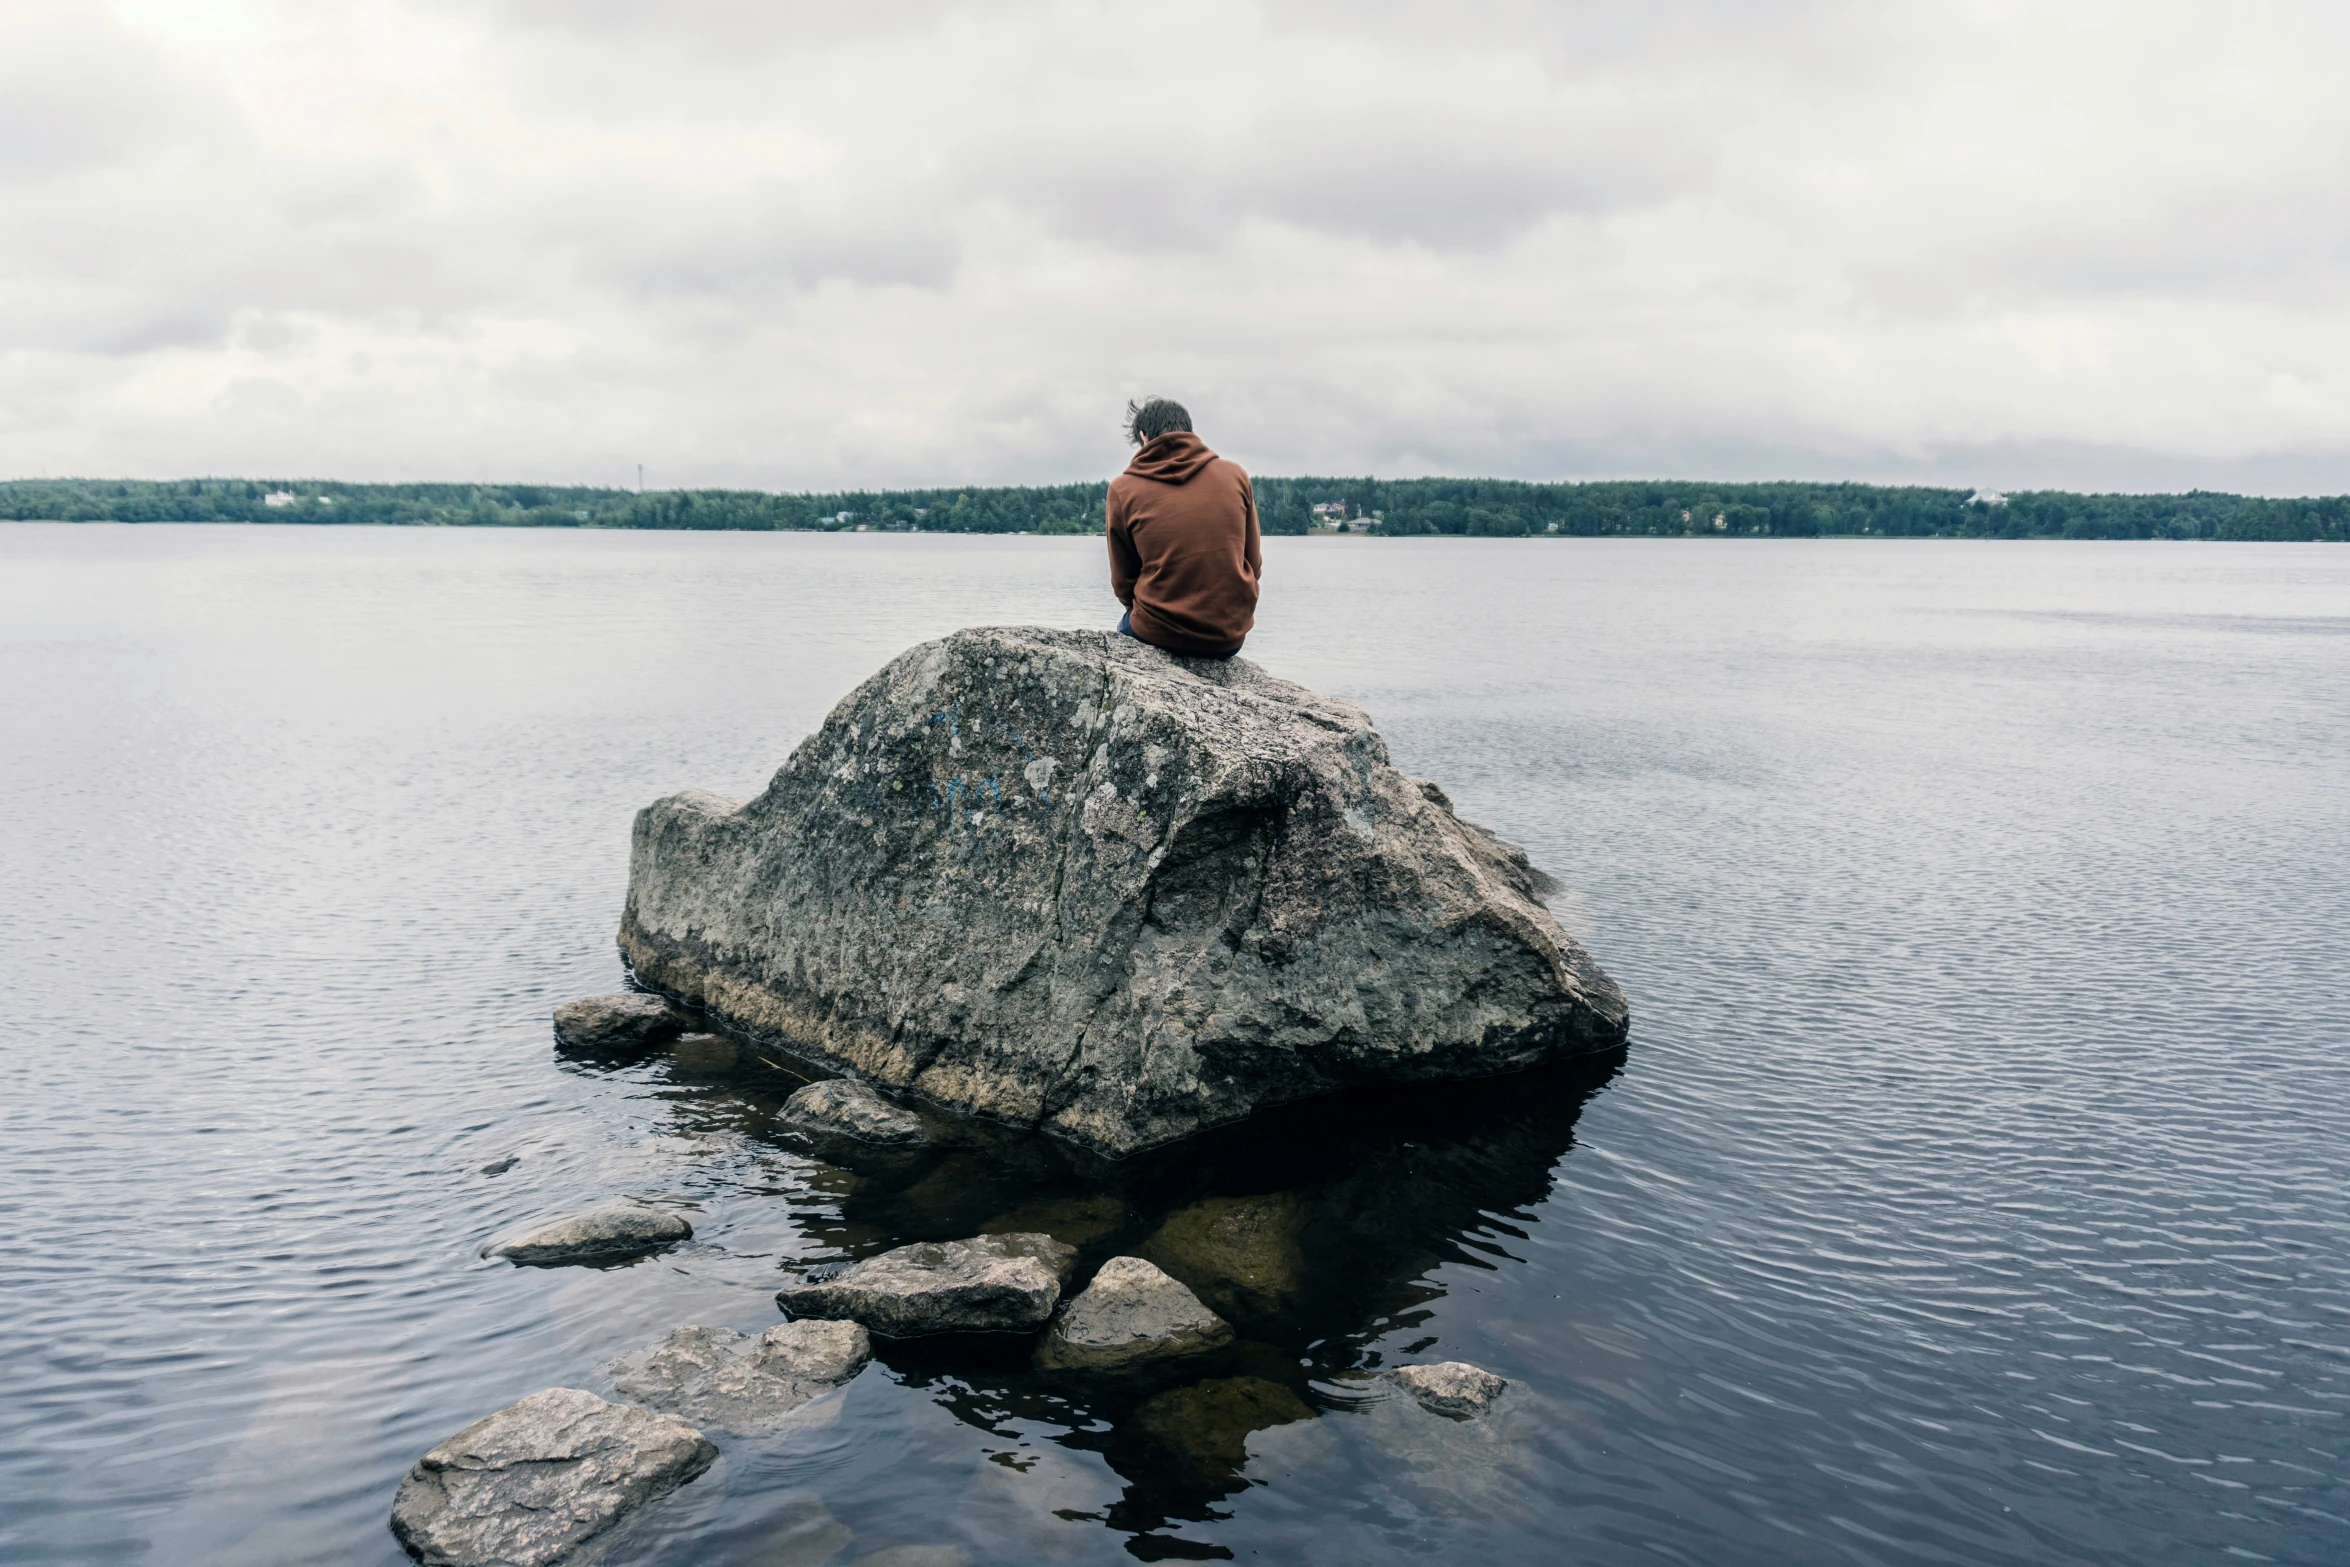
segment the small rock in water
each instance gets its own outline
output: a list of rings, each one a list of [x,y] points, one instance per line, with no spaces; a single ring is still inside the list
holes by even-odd
[[[723,1327],[683,1326],[655,1345],[608,1366],[622,1396],[712,1428],[747,1434],[770,1424],[854,1377],[871,1359],[867,1331],[852,1322],[794,1320],[756,1337]]]
[[[1510,1385],[1507,1380],[1468,1363],[1457,1361],[1395,1368],[1383,1374],[1383,1379],[1404,1391],[1430,1412],[1464,1418],[1484,1414]]]
[[[899,1144],[920,1141],[924,1128],[916,1115],[888,1101],[866,1084],[848,1079],[835,1079],[809,1084],[790,1095],[781,1113],[786,1121],[872,1143]]]
[[[612,1403],[579,1389],[555,1388],[536,1393],[467,1427],[427,1452],[402,1482],[394,1502],[390,1526],[401,1544],[425,1567],[544,1567],[559,1560],[633,1511],[701,1475],[717,1457],[717,1448],[684,1420]]]
[[[846,1318],[884,1336],[901,1338],[956,1331],[1028,1331],[1048,1321],[1074,1259],[1074,1250],[1044,1234],[1012,1234],[903,1246],[864,1261],[830,1279],[789,1286],[777,1293],[777,1305],[794,1317]]]
[[[623,1204],[609,1204],[541,1227],[513,1238],[484,1246],[481,1256],[498,1257],[520,1264],[542,1265],[610,1259],[657,1251],[693,1235],[691,1224],[675,1214]]]
[[[628,992],[578,999],[555,1008],[553,1015],[554,1031],[559,1047],[586,1052],[610,1052],[646,1049],[684,1033],[686,1022],[664,1000],[648,994]]]
[[[1111,1371],[1216,1348],[1233,1341],[1233,1330],[1187,1288],[1144,1259],[1120,1256],[1105,1263],[1088,1287],[1064,1310],[1037,1350],[1035,1362],[1042,1369]]]
[[[872,1359],[868,1332],[855,1322],[817,1319],[797,1319],[765,1329],[750,1352],[751,1363],[767,1374],[810,1381],[839,1383],[851,1379]]]
[[[509,1155],[502,1158],[486,1163],[479,1167],[479,1173],[486,1175],[499,1175],[511,1170],[519,1161],[519,1155]]]

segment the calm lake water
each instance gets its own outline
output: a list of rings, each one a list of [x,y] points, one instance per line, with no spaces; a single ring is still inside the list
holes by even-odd
[[[1589,1070],[1295,1113],[1116,1171],[1107,1248],[1203,1197],[1278,1196],[1299,1214],[1302,1273],[1204,1388],[1158,1404],[1041,1381],[1004,1345],[891,1345],[846,1394],[779,1439],[729,1442],[720,1466],[629,1529],[614,1560],[715,1567],[978,1563],[1229,1557],[1304,1563],[2343,1563],[2350,1539],[2350,550],[2313,545],[1273,540],[1255,659],[1370,710],[1397,757],[1566,882],[1556,906],[1632,998],[1630,1050]],[[548,1009],[611,988],[631,812],[686,785],[749,795],[843,693],[907,645],[971,623],[1109,624],[1098,541],[13,525],[0,530],[0,1215],[0,1562],[393,1564],[392,1490],[417,1455],[470,1420],[551,1384],[610,1390],[603,1363],[689,1321],[764,1328],[783,1269],[961,1233],[1023,1205],[1098,1195],[1053,1148],[989,1147],[846,1171],[815,1162],[774,1121],[796,1077],[746,1050],[597,1068],[552,1052]],[[687,1210],[695,1242],[632,1267],[530,1270],[479,1261],[477,1247],[518,1223],[616,1196]],[[1522,1381],[1525,1416],[1493,1441],[1432,1456],[1349,1373],[1449,1357]]]

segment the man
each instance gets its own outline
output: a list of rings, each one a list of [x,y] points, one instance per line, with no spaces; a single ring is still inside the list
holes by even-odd
[[[1249,477],[1240,467],[1217,456],[1192,432],[1190,416],[1180,404],[1155,397],[1127,409],[1127,436],[1139,449],[1125,471],[1108,487],[1107,530],[1112,590],[1126,609],[1118,631],[1176,654],[1229,659],[1239,651],[1253,623],[1261,573],[1261,540]]]

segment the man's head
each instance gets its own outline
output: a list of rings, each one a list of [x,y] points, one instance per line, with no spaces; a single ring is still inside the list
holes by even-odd
[[[1137,404],[1130,400],[1126,410],[1125,428],[1129,441],[1136,446],[1145,446],[1158,437],[1171,432],[1192,432],[1190,415],[1182,405],[1167,399],[1154,397]]]

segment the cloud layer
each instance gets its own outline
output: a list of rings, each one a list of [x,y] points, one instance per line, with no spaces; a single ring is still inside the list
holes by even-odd
[[[562,479],[783,487],[1084,478],[1117,463],[1116,414],[1128,395],[1164,390],[1191,403],[1212,443],[1261,471],[1925,478],[2012,485],[2350,490],[2350,97],[2336,87],[2350,16],[2338,3],[1827,3],[1763,0],[1133,6],[684,0],[17,1],[0,12],[0,473]]]

